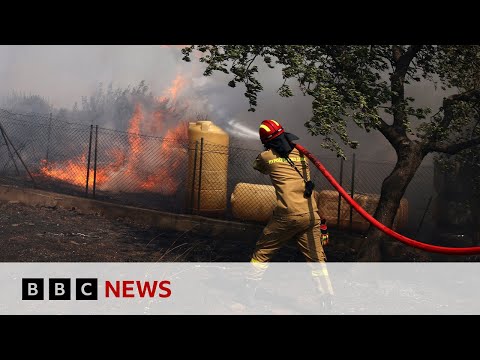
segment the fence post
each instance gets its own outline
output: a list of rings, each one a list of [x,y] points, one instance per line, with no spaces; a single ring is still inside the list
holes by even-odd
[[[351,195],[352,199],[354,198],[354,194],[355,178],[355,164],[356,162],[355,153],[353,153],[352,163],[352,167],[351,190]],[[350,206],[350,220],[349,218],[350,224],[350,232],[352,232],[353,228],[353,208],[354,207]]]
[[[95,128],[95,136],[94,155],[94,169],[93,188],[93,198],[95,198],[96,190],[96,183],[97,165],[97,157],[98,139],[98,125],[96,125]]]
[[[11,140],[7,134],[1,122],[0,123],[0,130],[2,133],[7,142],[9,142],[15,153],[24,167],[26,171],[31,179],[34,186],[36,186],[35,180],[34,179],[28,168],[20,155],[16,148],[13,144]]]
[[[339,192],[338,199],[337,218],[337,229],[341,228],[340,227],[340,221],[341,203],[342,198]],[[343,175],[344,159],[342,156],[340,159],[340,168],[339,183],[341,187],[343,184]]]
[[[433,196],[430,196],[427,204],[421,219],[419,225],[417,229],[416,235],[418,236],[422,227],[424,220],[429,209]]]
[[[46,158],[46,165],[48,165],[49,159],[49,149],[51,134],[52,117],[52,113],[50,113],[49,120],[48,130],[47,135],[47,141]]]
[[[90,127],[89,145],[88,152],[87,168],[86,179],[86,189],[85,196],[88,197],[89,178],[90,172],[91,151],[92,143],[93,127],[93,123]]]
[[[6,134],[2,131],[4,130],[0,130],[4,139],[7,149],[8,152],[10,156],[10,159],[13,163],[17,173],[17,176],[20,176],[20,173],[18,168],[14,157],[12,153],[10,148],[9,143],[7,140]],[[6,164],[4,168],[5,170],[6,166]]]
[[[195,188],[196,168],[197,161],[198,145],[198,140],[196,140],[195,143],[194,162],[193,170],[192,183],[190,201],[190,211],[193,215],[194,205],[194,196]]]
[[[204,138],[202,136],[201,140],[200,151],[199,170],[199,176],[198,193],[197,204],[197,208],[198,214],[200,211],[201,191],[202,175],[203,155]]]

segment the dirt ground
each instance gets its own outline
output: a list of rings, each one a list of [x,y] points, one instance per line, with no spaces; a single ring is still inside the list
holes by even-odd
[[[172,262],[177,261],[192,262],[240,262],[249,261],[256,239],[246,239],[241,236],[237,239],[203,236],[189,232],[168,231],[153,227],[133,223],[122,219],[110,220],[100,216],[82,214],[76,211],[59,208],[25,206],[17,202],[0,202],[0,262]],[[448,257],[428,254],[409,248],[402,244],[396,243],[386,261],[479,261],[478,257]],[[335,242],[340,237],[347,237],[352,235],[331,233],[332,242],[325,249],[328,261],[356,261],[356,251],[348,245],[349,241]],[[293,243],[282,249],[276,257],[274,261],[305,261]]]
[[[25,206],[17,202],[0,202],[0,262],[141,262],[186,261],[208,262],[212,261],[237,262],[249,261],[256,239],[245,239],[240,237],[236,239],[202,236],[188,232],[167,231],[157,228],[133,223],[122,219],[110,220],[100,216],[82,214],[76,211],[59,208]],[[338,249],[331,247],[326,250],[329,261],[355,261],[355,253],[353,249]],[[274,261],[304,261],[294,245],[282,249]]]
[[[109,220],[100,216],[81,214],[74,210],[68,210],[60,208],[32,207],[13,202],[0,202],[0,261],[7,262],[148,262],[171,261],[193,261],[198,257],[200,261],[215,261],[211,239],[203,238],[187,233],[181,233],[153,228],[127,222],[120,219],[114,220]],[[202,249],[201,260],[199,249]]]

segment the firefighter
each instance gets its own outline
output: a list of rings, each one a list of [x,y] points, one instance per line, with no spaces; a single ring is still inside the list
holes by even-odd
[[[333,292],[326,265],[326,257],[323,246],[327,244],[329,239],[326,221],[319,216],[317,205],[312,196],[314,185],[310,178],[310,173],[307,159],[295,148],[293,141],[299,139],[295,135],[285,132],[284,128],[276,120],[263,120],[259,129],[260,139],[266,149],[256,157],[253,165],[254,169],[264,174],[269,175],[276,192],[276,206],[272,217],[264,229],[256,244],[251,260],[252,270],[247,277],[250,287],[256,287],[276,252],[288,241],[295,241],[307,262],[312,263],[312,276],[316,289],[323,299],[330,304],[323,303],[326,306],[331,305],[331,297]]]

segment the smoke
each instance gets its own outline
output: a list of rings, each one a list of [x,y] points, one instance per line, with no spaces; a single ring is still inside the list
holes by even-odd
[[[236,119],[232,119],[232,120],[227,121],[227,126],[225,130],[230,133],[237,137],[244,138],[251,140],[255,140],[258,139],[259,134],[255,131],[240,123]]]
[[[46,98],[56,107],[71,108],[75,102],[80,102],[82,96],[89,96],[95,91],[99,83],[108,84],[113,83],[115,87],[126,87],[130,85],[137,84],[142,80],[146,80],[153,93],[161,94],[165,88],[169,86],[178,73],[177,65],[181,60],[176,59],[170,50],[156,46],[99,46],[69,45],[37,46],[17,45],[19,46],[0,46],[0,77],[1,81],[0,96],[8,95],[12,90],[28,94],[37,94]]]
[[[55,108],[72,109],[75,103],[82,103],[82,97],[88,97],[95,93],[99,83],[113,84],[114,88],[125,88],[136,85],[143,79],[154,96],[173,96],[183,100],[188,106],[190,116],[196,113],[207,114],[210,119],[222,127],[246,147],[261,147],[256,130],[263,119],[276,119],[290,132],[300,137],[300,142],[315,153],[333,157],[333,153],[320,149],[322,138],[309,135],[304,125],[311,117],[311,98],[298,93],[292,98],[282,98],[276,91],[283,81],[280,69],[271,69],[260,67],[259,77],[265,89],[259,94],[257,112],[248,112],[248,102],[244,95],[245,88],[240,85],[235,88],[227,87],[228,75],[217,73],[210,77],[203,76],[204,65],[196,61],[188,63],[181,60],[180,46],[146,46],[142,45],[110,46],[61,45],[57,46],[0,46],[0,97],[7,97],[13,92],[40,96]],[[354,125],[348,128],[351,138],[360,142],[356,158],[367,160],[396,160],[395,151],[379,132],[366,133]],[[431,106],[436,111],[445,93],[427,83],[410,84],[406,95],[417,98],[417,105]],[[116,111],[111,110],[103,121],[108,127],[123,128],[126,116],[118,117]],[[169,94],[165,93],[180,74],[179,89]],[[345,147],[347,158],[353,151]],[[127,111],[132,112],[134,107],[129,106]]]

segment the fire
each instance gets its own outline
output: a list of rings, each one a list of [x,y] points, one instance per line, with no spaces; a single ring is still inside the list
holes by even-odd
[[[159,110],[157,110],[152,115],[153,117],[153,121],[151,122],[150,129],[150,133],[153,134],[160,134],[163,132],[164,128],[164,119],[163,112]]]
[[[161,193],[165,195],[174,195],[182,184],[178,177],[184,175],[187,161],[187,153],[184,142],[188,134],[188,122],[176,120],[176,125],[162,133],[167,126],[166,122],[168,118],[175,120],[176,109],[174,105],[167,106],[168,98],[157,99],[157,107],[150,111],[145,110],[141,103],[136,104],[130,121],[127,136],[128,144],[125,150],[117,147],[105,150],[101,155],[102,159],[108,158],[108,162],[98,162],[96,170],[96,186],[98,190],[111,191],[152,191]],[[51,162],[47,164],[45,160],[41,163],[40,174],[78,186],[86,186],[87,155],[83,154],[82,156],[62,162]],[[177,76],[172,85],[165,93],[169,95],[170,99],[176,99],[185,82],[183,76]],[[89,188],[93,187],[94,172],[92,157],[89,179]],[[162,136],[161,138],[139,135],[145,131]]]
[[[142,189],[149,190],[153,190],[157,187],[161,186],[167,193],[174,193],[178,186],[178,182],[176,179],[176,174],[178,174],[181,166],[186,162],[186,152],[179,149],[182,149],[181,139],[186,139],[188,134],[188,128],[187,123],[181,123],[176,128],[168,130],[159,150],[159,155],[162,153],[166,160],[166,165],[161,173],[156,173],[151,175],[140,185]]]
[[[80,165],[82,164],[86,164],[85,157],[84,155],[79,158],[71,160],[69,160],[61,165],[60,167],[49,165],[47,164],[46,160],[42,160],[43,166],[39,169],[42,174],[55,179],[65,181],[70,183],[74,185],[82,186],[86,186],[86,165]],[[93,177],[92,179],[92,186],[93,184]]]
[[[53,164],[47,164],[46,160],[42,160],[42,165],[39,170],[41,174],[55,179],[67,182],[73,185],[82,186],[86,185],[87,164],[86,155],[82,155],[81,157],[69,160],[61,165]],[[107,178],[107,174],[106,169],[97,169],[95,182],[97,186],[105,182]],[[89,187],[93,187],[94,177],[93,169],[91,169],[89,176]]]
[[[174,79],[172,86],[166,90],[166,94],[168,98],[172,99],[172,102],[176,100],[178,94],[184,86],[186,81],[184,77],[180,74]]]
[[[140,128],[140,124],[144,118],[140,104],[136,104],[134,112],[132,117],[130,120],[129,132],[135,134],[139,134],[141,133]],[[134,154],[138,154],[140,150],[139,145],[139,141],[138,137],[133,137],[128,136],[130,137],[128,138],[131,150]]]
[[[128,162],[126,173],[131,176],[136,176],[134,166],[140,155],[142,150],[141,138],[137,135],[141,133],[140,128],[140,124],[144,118],[141,105],[136,103],[134,112],[130,120],[129,133],[128,139],[129,147],[130,158]]]
[[[159,97],[157,101],[167,101],[169,100],[174,103],[176,101],[177,97],[181,91],[182,91],[186,84],[186,79],[182,74],[178,74],[174,80],[172,81],[172,85],[164,91],[164,92],[163,96]]]

